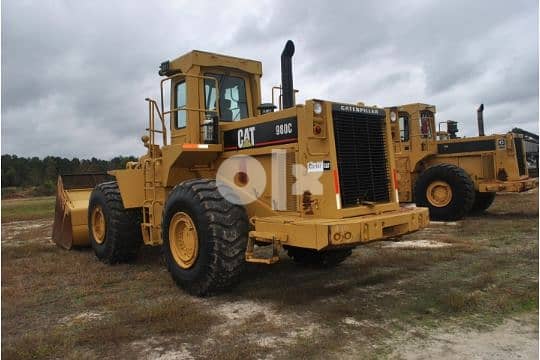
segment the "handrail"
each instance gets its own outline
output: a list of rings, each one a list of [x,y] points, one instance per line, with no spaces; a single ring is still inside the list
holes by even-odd
[[[150,144],[153,145],[155,144],[155,132],[162,133],[163,139],[163,146],[167,145],[167,130],[165,124],[164,116],[159,109],[157,102],[154,100],[149,98],[145,98],[145,101],[148,101],[149,105],[149,128],[148,128],[150,140]],[[162,130],[155,130],[155,112],[157,112],[159,118],[162,126]]]
[[[158,104],[156,100],[148,98],[144,98],[149,104],[149,127],[146,129],[149,133],[149,145],[155,145],[155,133],[161,133],[163,138],[163,146],[167,145],[167,129],[165,125],[165,116],[169,114],[169,121],[172,113],[177,113],[180,111],[194,111],[208,113],[213,113],[219,116],[219,83],[217,79],[213,77],[179,73],[165,78],[160,81],[160,102],[161,108]],[[172,108],[166,112],[164,109],[164,95],[163,84],[168,81],[180,77],[190,77],[200,79],[207,79],[215,81],[216,101],[216,109],[206,109],[187,107],[186,106],[182,107]],[[155,128],[155,113],[157,113],[161,123],[162,129],[157,131]]]
[[[282,90],[281,86],[273,86],[272,89],[272,104],[276,105],[274,96],[276,88],[278,91],[279,89],[279,95],[278,100],[279,98],[279,102],[277,105],[279,110],[282,110],[282,94],[281,90]]]
[[[163,113],[166,115],[167,114],[184,110],[189,111],[200,111],[216,113],[217,116],[218,112],[217,110],[209,110],[197,108],[186,107],[184,106],[185,107],[180,107],[172,109]]]
[[[272,89],[272,104],[276,105],[275,100],[274,93],[275,95],[275,90],[279,90],[279,98],[278,96],[279,101],[278,106],[277,104],[279,110],[282,110],[282,87],[280,86],[273,86]],[[294,99],[295,104],[296,102],[296,93],[300,92],[298,91],[300,90],[294,89],[293,93]]]

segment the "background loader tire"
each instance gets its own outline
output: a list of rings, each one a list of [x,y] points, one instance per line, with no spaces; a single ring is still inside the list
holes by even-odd
[[[163,253],[168,269],[177,285],[193,295],[202,296],[210,295],[230,287],[237,281],[245,265],[245,254],[249,228],[248,218],[244,206],[233,204],[226,200],[217,189],[215,181],[206,179],[196,179],[183,182],[174,187],[169,195],[164,208],[162,229],[163,247]],[[171,234],[181,240],[179,246],[181,250],[185,249],[183,240],[189,241],[188,236],[181,236],[175,235],[175,214],[185,220],[187,215],[194,226],[197,238],[197,248],[194,258],[185,257],[190,263],[181,263],[175,260],[174,239],[170,239],[170,226],[173,226]],[[181,225],[180,229],[186,229]]]
[[[453,220],[459,220],[469,213],[472,208],[474,202],[475,196],[474,184],[467,173],[463,169],[451,164],[440,164],[431,167],[421,173],[416,182],[415,187],[415,201],[417,205],[429,208],[429,215],[432,220],[440,220],[444,221]],[[444,197],[445,190],[437,190],[446,186],[449,190],[449,197]],[[431,194],[429,197],[428,192]]]
[[[495,198],[496,194],[495,192],[476,192],[475,199],[473,206],[471,210],[471,214],[481,214],[491,206]]]
[[[320,251],[312,249],[301,248],[289,246],[286,249],[288,254],[293,260],[295,262],[299,264],[320,267],[332,267],[341,263],[352,254],[352,248],[326,250]]]
[[[142,237],[140,225],[142,214],[140,208],[132,209],[124,209],[119,189],[116,181],[100,183],[95,187],[90,196],[88,214],[89,238],[93,249],[98,259],[105,263],[112,264],[131,261],[135,258],[142,243]],[[101,209],[105,228],[101,240],[96,234],[94,221],[96,218],[93,214],[97,211],[97,207]]]

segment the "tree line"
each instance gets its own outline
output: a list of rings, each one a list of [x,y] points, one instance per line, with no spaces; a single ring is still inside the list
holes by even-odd
[[[138,158],[131,156],[119,156],[109,160],[103,160],[95,158],[87,159],[82,159],[74,158],[70,159],[58,157],[48,156],[42,159],[37,157],[27,158],[14,155],[1,155],[1,187],[45,187],[44,191],[50,188],[54,189],[58,175],[63,174],[97,172],[105,172],[109,170],[125,168],[127,161],[136,161]]]

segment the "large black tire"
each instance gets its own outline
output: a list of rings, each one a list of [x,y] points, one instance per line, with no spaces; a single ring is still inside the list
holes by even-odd
[[[436,220],[451,221],[460,219],[470,212],[474,203],[475,195],[474,185],[470,177],[463,169],[451,164],[439,164],[429,168],[420,174],[415,184],[415,201],[418,206],[429,207],[429,214],[431,219]],[[448,184],[451,190],[451,199],[445,206],[437,206],[428,200],[427,192],[429,185],[438,181]]]
[[[471,214],[481,214],[491,206],[495,198],[496,194],[495,192],[476,192],[475,196],[475,200],[473,206],[471,210]]]
[[[237,282],[245,264],[245,255],[249,226],[247,214],[243,206],[233,204],[225,199],[218,190],[214,180],[202,179],[196,179],[183,182],[174,187],[169,195],[164,208],[162,231],[164,257],[169,271],[176,284],[195,296],[207,296],[229,288]],[[169,226],[174,215],[180,212],[188,214],[195,226],[198,240],[198,251],[193,264],[188,268],[180,266],[175,259],[171,247],[169,236]]]
[[[337,249],[318,251],[317,250],[288,246],[286,249],[288,254],[296,263],[304,265],[320,267],[326,267],[326,268],[335,266],[346,260],[352,253],[352,249],[350,248]]]
[[[142,237],[140,224],[142,213],[140,208],[134,209],[124,209],[119,189],[116,181],[100,183],[92,191],[89,201],[88,217],[89,237],[91,244],[97,258],[105,263],[112,264],[123,262],[128,262],[136,258],[139,249],[142,244]],[[105,238],[99,241],[94,237],[93,226],[93,218],[92,214],[96,207],[100,207],[104,216],[105,224]]]

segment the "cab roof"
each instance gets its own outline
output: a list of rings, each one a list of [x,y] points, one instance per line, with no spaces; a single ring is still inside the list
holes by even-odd
[[[169,62],[169,69],[173,71],[180,71],[186,74],[193,66],[210,67],[224,67],[231,68],[251,74],[262,75],[262,63],[259,61],[239,58],[226,55],[219,54],[197,50],[193,50]]]
[[[406,107],[409,108],[416,108],[416,111],[425,110],[429,110],[433,112],[436,112],[436,107],[433,105],[428,104],[424,103],[409,103],[407,104],[403,104],[395,106],[387,107],[384,108],[389,109],[397,108],[401,110],[402,109]]]

